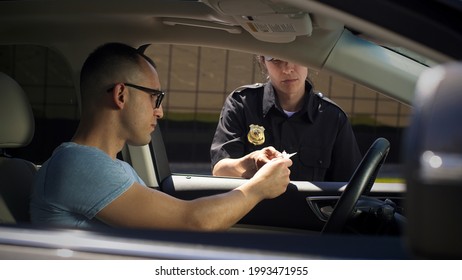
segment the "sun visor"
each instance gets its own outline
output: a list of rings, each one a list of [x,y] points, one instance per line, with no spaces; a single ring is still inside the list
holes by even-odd
[[[230,0],[215,0],[207,3],[222,13],[233,17],[239,25],[240,25],[253,36],[259,40],[268,42],[287,43],[295,40],[297,36],[311,36],[312,30],[312,22],[308,13],[300,11],[282,4],[269,1]]]

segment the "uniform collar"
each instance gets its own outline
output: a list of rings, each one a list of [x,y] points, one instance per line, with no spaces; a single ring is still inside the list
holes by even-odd
[[[305,88],[305,92],[304,105],[301,110],[301,114],[306,114],[311,123],[313,122],[316,114],[319,103],[313,92],[312,85],[306,80]],[[264,85],[263,101],[262,106],[263,117],[266,117],[267,113],[273,108],[283,113],[283,111],[276,97],[276,94],[273,86],[270,81]]]
[[[274,92],[274,88],[271,83],[272,82],[267,82],[264,87],[263,100],[262,106],[263,117],[266,117],[267,114],[270,110],[273,107],[281,111],[280,106],[277,104],[275,90]]]

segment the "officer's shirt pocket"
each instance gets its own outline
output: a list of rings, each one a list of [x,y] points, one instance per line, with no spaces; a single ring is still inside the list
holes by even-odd
[[[328,168],[330,167],[331,161],[330,153],[326,151],[321,147],[301,147],[300,150],[300,156],[299,154],[301,164],[304,171],[308,173],[308,177],[311,177],[313,181],[323,181]]]

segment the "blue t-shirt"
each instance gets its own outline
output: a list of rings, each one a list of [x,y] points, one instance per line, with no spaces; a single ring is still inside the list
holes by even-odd
[[[128,189],[135,182],[145,185],[134,169],[127,163],[118,159],[114,160],[101,150],[97,148],[81,145],[72,142],[68,142],[60,145],[38,171],[34,185],[31,200],[31,222],[43,225],[50,225],[68,227],[90,228],[105,225],[94,217],[97,213]]]

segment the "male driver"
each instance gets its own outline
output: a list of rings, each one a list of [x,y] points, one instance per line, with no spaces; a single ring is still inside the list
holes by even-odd
[[[277,197],[285,191],[289,182],[291,160],[281,157],[276,158],[259,170],[254,177],[239,187],[226,193],[187,201],[181,200],[146,186],[130,165],[116,158],[126,143],[133,145],[145,145],[151,141],[151,135],[163,113],[161,104],[164,94],[161,90],[159,79],[154,63],[132,47],[117,43],[109,43],[98,48],[88,57],[82,68],[80,84],[81,88],[82,114],[79,126],[71,141],[60,145],[38,173],[31,202],[31,217],[33,222],[68,227],[94,227],[104,225],[124,227],[201,230],[220,230],[227,229],[238,221],[258,203],[263,200]]]

